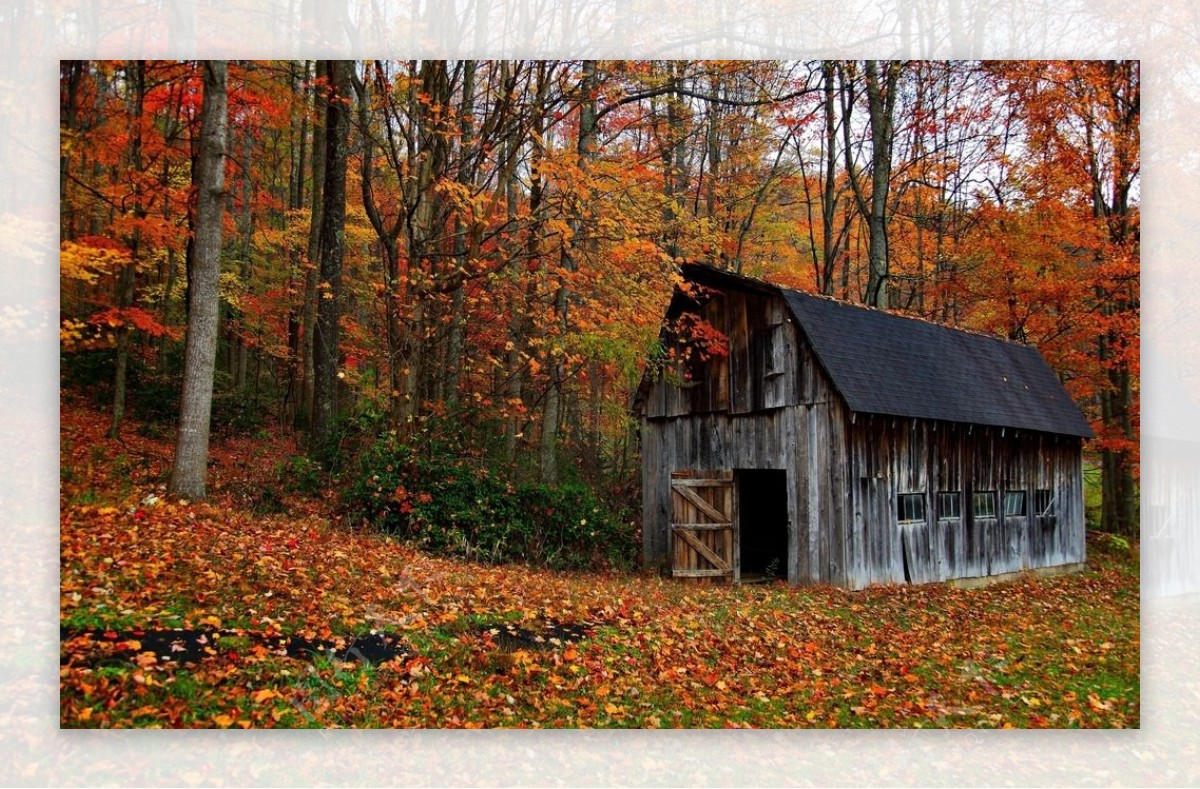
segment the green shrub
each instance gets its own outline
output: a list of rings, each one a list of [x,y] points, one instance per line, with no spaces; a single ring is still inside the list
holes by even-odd
[[[211,428],[214,432],[238,435],[252,433],[263,427],[267,420],[267,407],[265,401],[248,388],[229,390],[214,390],[211,414]]]
[[[164,431],[165,428],[172,428],[167,433],[171,433],[178,420],[181,395],[181,381],[176,377],[139,372],[131,381],[130,394],[132,401],[132,411],[142,422],[153,430]]]
[[[280,486],[287,492],[304,494],[314,496],[320,493],[326,481],[326,474],[319,463],[304,455],[296,455],[288,458],[277,466],[276,473]]]
[[[330,428],[330,438],[326,446],[314,448],[313,455],[330,475],[339,477],[352,465],[354,459],[370,453],[376,449],[377,437],[385,433],[386,415],[369,410],[363,410],[336,416]]]
[[[419,453],[389,437],[376,441],[362,457],[357,475],[344,487],[344,502],[354,518],[367,525],[404,536],[430,552],[488,562],[522,562],[562,569],[632,566],[636,554],[635,531],[622,512],[614,511],[588,487],[578,484],[551,486],[536,484],[515,485],[473,459],[453,455],[446,445]]]
[[[115,364],[115,352],[111,349],[94,349],[63,353],[60,357],[60,385],[64,388],[77,390],[88,395],[97,403],[105,403],[111,401]]]

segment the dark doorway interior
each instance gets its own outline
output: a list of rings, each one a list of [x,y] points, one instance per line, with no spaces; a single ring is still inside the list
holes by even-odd
[[[787,577],[788,522],[787,507],[786,470],[737,470],[740,529],[740,573],[742,582],[749,582]]]

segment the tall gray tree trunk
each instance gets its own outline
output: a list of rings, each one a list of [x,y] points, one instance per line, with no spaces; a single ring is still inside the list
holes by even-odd
[[[344,231],[349,121],[350,113],[352,61],[327,61],[326,70],[331,89],[325,116],[326,145],[324,190],[320,237],[320,254],[316,328],[314,334],[314,382],[311,424],[311,450],[318,455],[326,454],[332,447],[334,421],[337,413],[337,369],[339,358],[339,321],[342,261],[344,254]]]
[[[301,339],[302,351],[303,381],[298,421],[306,426],[311,426],[314,382],[314,336],[316,331],[321,219],[324,189],[326,145],[324,89],[314,89],[314,117],[312,139],[312,185],[309,238],[307,251],[308,263],[306,267]],[[315,62],[314,77],[324,75],[325,60]]]
[[[887,280],[889,275],[888,242],[887,232],[890,217],[887,204],[891,173],[891,159],[893,132],[893,112],[899,68],[898,64],[888,65],[881,84],[876,61],[867,61],[865,69],[868,101],[868,110],[872,139],[872,188],[868,218],[870,263],[867,304],[885,310],[889,305]]]
[[[189,291],[187,337],[179,430],[169,488],[172,493],[191,499],[203,499],[205,494],[214,366],[217,348],[219,285],[227,126],[227,66],[224,60],[203,63],[204,90],[201,113],[201,138],[196,177],[197,201],[195,248]]]
[[[825,163],[824,185],[821,203],[823,237],[822,242],[822,263],[820,289],[824,295],[833,295],[835,267],[841,252],[839,240],[835,236],[835,226],[838,198],[836,183],[836,127],[835,82],[833,65],[827,61],[822,65],[822,76],[824,92],[825,134]]]
[[[888,198],[891,175],[891,159],[894,130],[893,117],[898,84],[903,65],[896,61],[886,62],[881,74],[879,61],[869,60],[863,65],[871,143],[870,179],[872,191],[866,194],[854,164],[851,140],[851,109],[854,103],[854,83],[842,69],[842,120],[847,174],[854,196],[868,229],[868,282],[865,300],[867,305],[883,309],[889,306],[887,280],[889,275],[888,242],[887,236],[890,217]]]

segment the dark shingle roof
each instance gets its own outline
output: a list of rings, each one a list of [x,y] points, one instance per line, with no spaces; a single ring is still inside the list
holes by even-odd
[[[685,265],[685,274],[706,284],[744,285],[761,290],[765,286],[781,294],[828,375],[852,411],[1023,429],[1091,438],[1093,434],[1087,421],[1039,352],[1029,346],[768,285],[706,267]]]
[[[780,291],[831,379],[853,411],[1017,428],[1086,437],[1093,436],[1088,423],[1036,348],[787,290]]]

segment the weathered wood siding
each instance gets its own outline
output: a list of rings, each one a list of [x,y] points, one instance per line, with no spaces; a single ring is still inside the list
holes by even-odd
[[[782,299],[762,294],[734,294],[713,299],[704,307],[703,318],[725,333],[729,341],[728,361],[713,360],[689,386],[677,386],[667,379],[654,382],[647,399],[642,434],[643,472],[643,552],[647,564],[666,564],[670,548],[670,476],[673,471],[716,469],[778,469],[787,471],[789,548],[788,577],[793,584],[844,577],[845,552],[841,536],[828,533],[820,524],[844,521],[847,504],[843,407],[808,346],[802,344]],[[729,403],[719,411],[708,393],[722,390],[706,379],[723,375],[728,377]]]
[[[874,583],[921,583],[991,575],[1084,562],[1085,556],[1083,497],[1079,439],[1037,433],[900,418],[859,415],[849,429],[855,495],[853,533],[868,543],[865,562],[855,563],[846,584],[856,589]],[[897,498],[908,492],[922,495],[924,519],[900,523]],[[973,493],[986,491],[994,495],[995,517],[974,517]],[[1003,516],[1005,492],[1024,492],[1025,515]],[[940,492],[959,494],[959,516],[944,518],[937,499]],[[1055,500],[1054,518],[1041,518],[1036,511],[1038,491],[1050,491]]]
[[[704,365],[689,368],[692,380],[678,385],[685,371],[681,366],[666,377],[652,383],[644,408],[644,415],[650,419],[716,412],[743,414],[781,407],[798,402],[798,371],[792,360],[796,358],[797,340],[794,324],[781,297],[754,293],[717,294],[701,308],[700,318],[728,338],[728,354],[711,357]]]
[[[796,428],[793,409],[777,409],[766,413],[738,416],[714,413],[686,417],[644,421],[642,433],[643,477],[643,549],[647,564],[662,564],[668,559],[671,510],[671,473],[675,471],[751,468],[756,469],[789,469],[786,459],[791,453],[788,447],[796,445]],[[789,522],[794,525],[796,496],[790,494],[796,480],[789,471]]]

